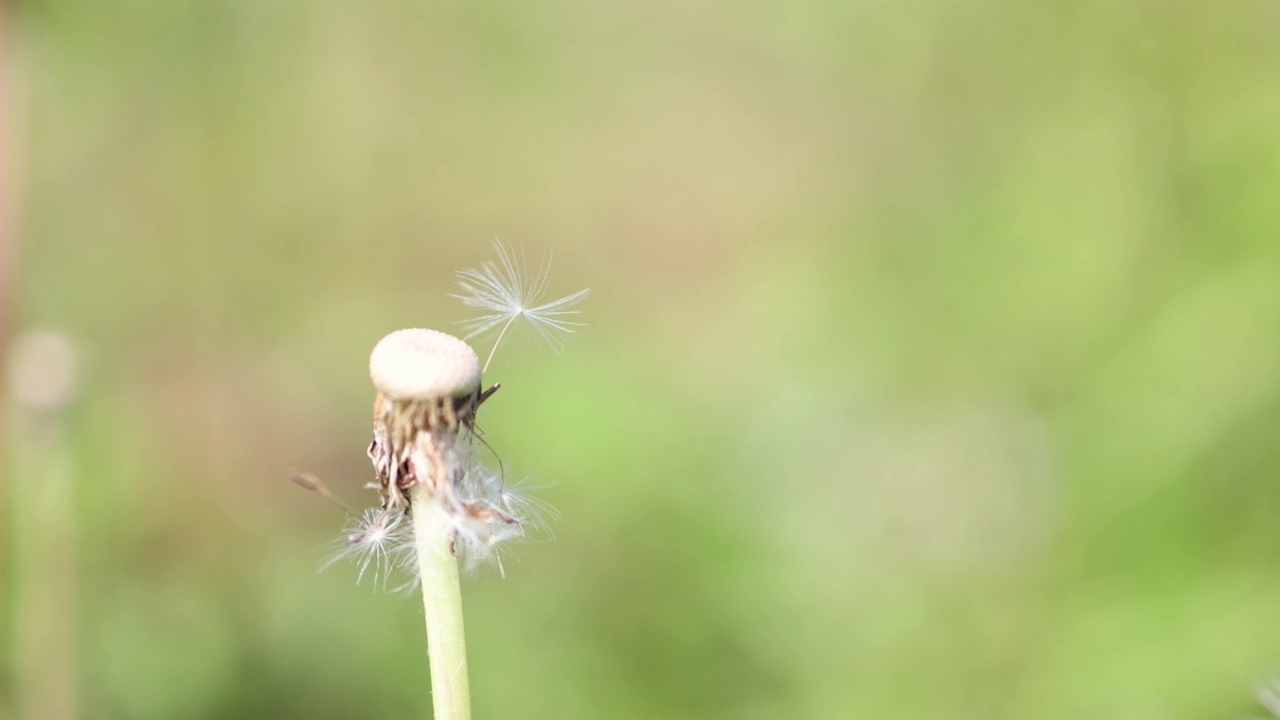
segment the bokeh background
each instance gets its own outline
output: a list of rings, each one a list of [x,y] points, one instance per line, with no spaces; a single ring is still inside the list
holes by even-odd
[[[1280,661],[1280,5],[1260,1],[1002,2],[580,2],[32,0],[4,5],[7,334],[54,327],[77,343],[81,378],[76,402],[51,419],[9,402],[4,461],[0,705],[18,719],[427,718],[430,704],[420,602],[356,585],[352,566],[316,571],[343,525],[342,512],[287,482],[290,468],[312,471],[355,506],[370,504],[368,351],[382,334],[404,325],[456,329],[469,314],[449,296],[455,271],[492,258],[492,237],[554,259],[551,294],[591,287],[584,330],[557,355],[533,341],[503,347],[489,376],[503,383],[481,421],[512,473],[533,476],[562,515],[552,542],[522,545],[500,573],[483,568],[463,586],[477,718],[1207,719],[1262,715],[1253,691]],[[48,503],[23,500],[64,484]],[[22,643],[39,626],[54,639]]]

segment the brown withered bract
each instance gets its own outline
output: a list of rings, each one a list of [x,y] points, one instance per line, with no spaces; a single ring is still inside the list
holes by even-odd
[[[476,389],[468,395],[430,400],[399,401],[389,400],[383,392],[376,393],[374,404],[374,434],[366,453],[375,467],[376,481],[384,509],[409,506],[409,489],[418,480],[405,452],[412,444],[417,433],[423,430],[456,434],[463,429],[479,437],[474,421],[479,407],[500,388],[500,384],[495,384],[486,390]]]

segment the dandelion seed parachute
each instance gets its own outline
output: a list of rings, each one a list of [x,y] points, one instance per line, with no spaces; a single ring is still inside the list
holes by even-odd
[[[464,323],[468,338],[482,336],[501,326],[495,346],[501,339],[501,334],[517,319],[523,319],[557,352],[560,345],[553,332],[572,333],[585,324],[574,319],[581,311],[571,308],[589,294],[589,288],[545,303],[541,302],[546,293],[550,267],[549,256],[535,273],[530,273],[521,257],[517,257],[501,242],[495,241],[494,246],[498,256],[497,262],[487,261],[477,267],[458,271],[458,285],[462,292],[450,295],[468,307],[482,311],[478,316]]]
[[[375,588],[387,589],[390,578],[400,567],[409,567],[414,552],[413,535],[402,513],[385,511],[380,508],[371,508],[364,511],[360,518],[353,518],[339,540],[341,547],[321,566],[323,570],[340,561],[351,560],[358,567],[357,584],[361,583],[368,574]],[[416,578],[410,578],[410,583],[416,582]]]

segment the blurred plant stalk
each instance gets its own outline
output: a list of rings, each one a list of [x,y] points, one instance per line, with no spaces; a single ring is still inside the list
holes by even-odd
[[[10,472],[8,518],[12,586],[10,624],[12,634],[13,708],[15,720],[71,720],[77,717],[77,574],[75,509],[73,499],[73,470],[64,424],[65,411],[76,395],[75,358],[70,340],[60,334],[41,330],[17,338],[8,357],[10,386],[8,415]]]
[[[17,121],[18,95],[16,88],[17,52],[12,37],[10,2],[0,0],[0,358],[7,344],[13,281],[17,225],[16,213],[17,207],[17,143],[15,139]]]

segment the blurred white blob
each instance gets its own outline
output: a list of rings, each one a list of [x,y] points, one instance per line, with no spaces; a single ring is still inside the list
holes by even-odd
[[[34,330],[19,336],[13,345],[9,359],[9,381],[13,398],[22,406],[35,412],[52,412],[63,409],[75,399],[78,383],[78,358],[74,343],[66,334],[51,330]]]

